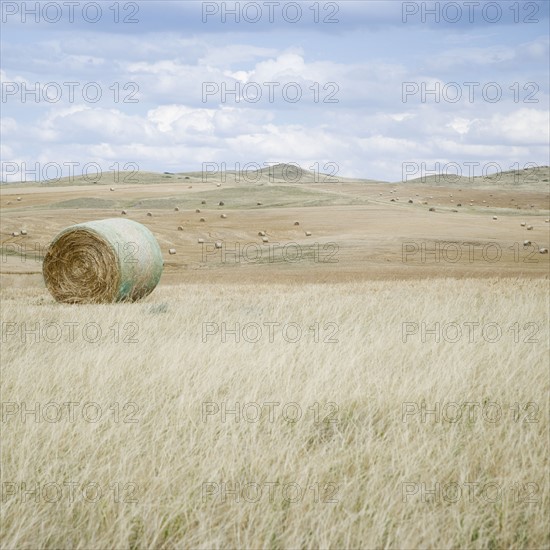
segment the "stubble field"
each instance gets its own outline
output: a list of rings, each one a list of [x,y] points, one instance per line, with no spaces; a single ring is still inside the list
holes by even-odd
[[[192,174],[188,183],[160,181],[149,185],[92,186],[10,187],[1,191],[2,285],[2,548],[49,548],[317,548],[540,548],[548,546],[548,370],[549,338],[548,255],[537,250],[549,246],[547,187],[476,187],[358,182],[261,185],[203,184]],[[166,259],[160,286],[141,303],[74,306],[56,304],[42,283],[40,260],[46,245],[62,227],[82,221],[119,216],[122,208],[154,231]],[[246,247],[263,252],[259,260],[230,253]],[[270,243],[262,243],[258,230],[266,231]],[[221,251],[209,246],[217,240],[224,242]],[[11,237],[24,226],[28,235]],[[460,260],[449,255],[460,248]]]

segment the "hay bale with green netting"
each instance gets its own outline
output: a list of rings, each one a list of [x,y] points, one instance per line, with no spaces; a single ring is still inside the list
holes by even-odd
[[[150,294],[159,282],[163,268],[163,262],[161,250],[152,232],[142,224],[125,218],[112,218],[73,225],[60,232],[50,245],[43,262],[43,274],[46,286],[56,300],[65,303],[109,303],[127,301],[136,301]]]

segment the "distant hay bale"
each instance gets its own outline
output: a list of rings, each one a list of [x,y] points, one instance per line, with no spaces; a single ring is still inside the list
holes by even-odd
[[[550,223],[550,219],[545,219],[545,223]]]
[[[188,186],[189,189],[192,189],[192,186]]]
[[[526,226],[526,222],[522,222],[521,221],[520,226],[525,227]]]
[[[126,210],[122,210],[121,213],[122,215],[126,215],[127,213],[127,211]]]
[[[178,226],[177,230],[179,231],[183,231],[184,230],[183,226],[179,225],[181,226]]]
[[[112,187],[110,187],[110,191],[114,191],[116,190]]]
[[[259,231],[258,234],[258,236],[266,236],[266,232],[264,231]]]
[[[224,206],[224,202],[222,201],[221,201],[217,204],[220,206]]]
[[[19,195],[16,199],[17,201],[21,201],[22,199]]]
[[[313,234],[309,231],[306,231],[305,234],[306,236],[310,236]]]
[[[201,222],[205,222],[206,221],[205,218],[201,217],[199,221]]]
[[[493,216],[492,219],[494,220],[498,220],[497,216]]]
[[[524,240],[523,242],[523,246],[527,246],[531,245],[531,241],[529,240]]]
[[[262,239],[262,242],[266,243],[270,242],[269,241],[268,237],[264,236]]]
[[[20,232],[21,235],[23,236],[27,235],[27,230],[23,229]]]
[[[459,211],[455,209],[450,210],[454,213],[457,213]]]
[[[528,225],[526,229],[529,230],[533,230],[533,226],[532,225]]]
[[[457,203],[456,207],[457,206],[458,207],[462,207],[462,204],[461,203]]]
[[[297,221],[295,221],[294,224],[294,226],[298,226],[301,224]]]
[[[217,187],[221,187],[221,183],[217,183],[216,185]]]
[[[147,212],[147,216],[150,217],[152,217],[152,213],[151,212]]]
[[[43,274],[46,286],[56,300],[65,303],[108,303],[138,300],[150,294],[159,282],[163,268],[163,260],[161,250],[152,232],[142,224],[123,218],[113,218],[77,224],[66,228],[57,235],[48,248],[43,264]]]
[[[540,248],[539,251],[539,253],[544,254],[548,254],[548,249],[546,248]]]
[[[169,254],[171,255],[175,255],[176,253],[176,249],[172,248],[169,249]]]
[[[215,248],[217,249],[221,249],[222,247],[222,243],[220,241],[216,241],[215,244]]]
[[[17,237],[19,236],[19,232],[12,232],[12,237]]]
[[[179,211],[179,207],[175,207],[174,210],[174,211],[178,212]]]
[[[199,245],[200,244],[204,243],[204,239],[203,238],[199,238],[198,241]]]
[[[206,204],[206,200],[202,200],[201,203],[201,204],[205,205]]]
[[[397,199],[394,198],[390,199],[390,202],[395,202],[396,200]]]
[[[195,212],[195,213],[199,213],[202,211],[200,209],[196,209]]]
[[[431,212],[435,212],[435,208],[434,207],[430,207],[429,210]]]
[[[263,205],[262,204],[262,202],[257,202],[257,206]]]
[[[223,214],[220,216],[222,219],[226,219],[227,217],[227,215],[226,214]]]
[[[411,199],[409,199],[408,202],[409,204],[413,204],[413,200]]]

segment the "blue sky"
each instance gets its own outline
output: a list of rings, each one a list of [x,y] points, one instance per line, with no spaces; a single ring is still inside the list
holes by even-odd
[[[549,163],[549,1],[410,2],[389,1],[279,2],[79,2],[72,13],[64,2],[40,2],[37,14],[32,12],[36,2],[2,2],[2,119],[1,152],[3,181],[34,180],[33,170],[56,162],[67,176],[72,162],[77,174],[86,163],[97,163],[106,173],[114,163],[138,165],[141,170],[164,171],[201,170],[204,162],[225,162],[228,168],[249,163],[294,162],[305,168],[336,162],[340,175],[397,181],[403,176],[403,163],[426,171],[458,165],[465,176],[472,162],[477,176],[482,170]],[[239,102],[234,94],[222,95],[222,87],[242,93]],[[422,98],[422,89],[440,91]],[[39,93],[38,102],[30,92],[35,86]],[[237,9],[241,20],[227,12]]]

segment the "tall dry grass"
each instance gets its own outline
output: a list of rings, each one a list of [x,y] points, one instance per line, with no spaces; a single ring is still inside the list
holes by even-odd
[[[159,288],[142,303],[78,307],[55,304],[44,290],[4,290],[2,293],[2,548],[548,548],[548,281],[454,280],[295,286],[184,286]],[[457,323],[465,330],[459,342],[450,330],[438,344],[430,334],[420,335],[421,323]],[[257,343],[256,324],[239,341],[230,333],[209,335],[204,343],[204,330],[255,323],[264,330]],[[476,417],[457,420],[447,403],[471,403]],[[403,323],[418,323],[419,332],[403,341]],[[265,323],[297,323],[284,334],[274,324],[272,338]],[[464,323],[480,323],[471,343]],[[239,421],[220,410],[241,406]],[[28,333],[22,342],[21,324],[29,331],[38,328],[40,340]],[[443,414],[420,416],[422,404]],[[63,403],[74,402],[72,419]],[[294,342],[297,325],[304,333]],[[312,327],[319,323],[318,341]]]

